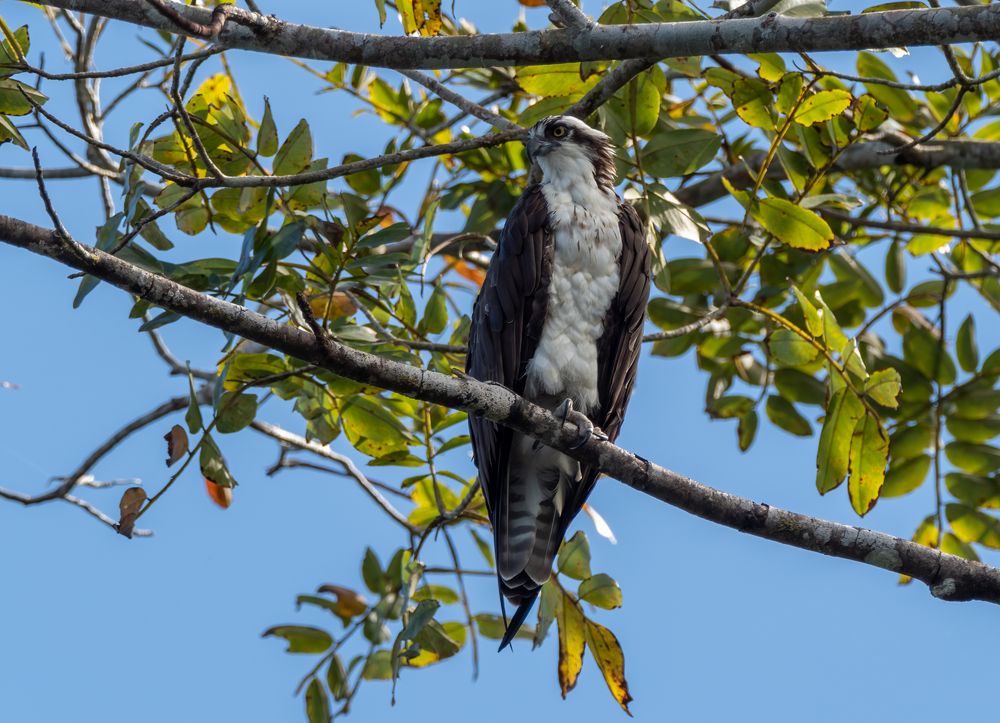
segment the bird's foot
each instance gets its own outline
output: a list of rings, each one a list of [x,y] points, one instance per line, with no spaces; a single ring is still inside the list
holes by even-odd
[[[578,429],[577,441],[571,446],[571,450],[584,446],[592,437],[606,442],[610,438],[584,414],[574,409],[570,398],[566,398],[554,411],[563,423],[572,422]]]

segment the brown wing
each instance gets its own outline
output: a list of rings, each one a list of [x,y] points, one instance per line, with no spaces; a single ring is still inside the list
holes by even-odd
[[[598,388],[600,407],[591,420],[614,441],[619,433],[634,385],[642,342],[644,319],[650,291],[650,275],[651,255],[643,225],[634,208],[625,202],[619,206],[619,225],[622,241],[622,250],[619,262],[620,277],[618,292],[612,301],[604,321],[604,332],[598,343]],[[583,467],[580,484],[576,490],[566,525],[580,509],[592,490],[598,475],[595,469]]]
[[[465,372],[477,379],[499,383],[522,395],[525,387],[526,366],[536,350],[544,319],[553,248],[546,202],[539,186],[534,185],[527,188],[508,217],[473,311]],[[503,493],[502,485],[506,484],[512,434],[511,430],[472,414],[469,421],[475,461],[486,502],[492,518]]]

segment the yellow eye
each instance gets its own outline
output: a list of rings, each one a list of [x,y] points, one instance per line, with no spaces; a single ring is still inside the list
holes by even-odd
[[[552,136],[556,138],[560,138],[565,136],[567,132],[566,126],[555,126],[552,131]]]

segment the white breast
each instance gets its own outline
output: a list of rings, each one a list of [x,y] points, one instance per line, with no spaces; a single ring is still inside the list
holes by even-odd
[[[527,393],[530,399],[544,394],[571,398],[576,408],[588,414],[598,407],[597,375],[597,341],[604,333],[604,317],[619,287],[618,259],[621,251],[621,240],[617,217],[618,200],[612,190],[598,188],[588,168],[574,174],[568,169],[551,169],[543,167],[546,178],[542,188],[549,210],[554,240],[554,256],[546,314],[538,347],[527,368]]]

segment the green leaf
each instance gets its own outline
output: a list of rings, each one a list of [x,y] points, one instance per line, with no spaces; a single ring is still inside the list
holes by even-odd
[[[208,480],[219,486],[229,488],[237,486],[237,482],[232,476],[219,449],[210,435],[206,432],[203,437],[200,448],[199,463],[202,475]]]
[[[29,28],[26,24],[13,31],[12,38],[4,37],[0,43],[0,79],[16,73],[12,68],[3,68],[4,65],[16,65],[21,63],[22,59],[26,57],[30,46]]]
[[[390,453],[404,450],[408,447],[405,435],[405,429],[397,418],[378,402],[385,400],[359,395],[355,395],[347,400],[341,407],[341,418],[345,432],[352,445],[361,453],[374,457],[381,457]]]
[[[562,594],[554,579],[550,579],[543,585],[540,596],[537,623],[533,639],[533,649],[541,645],[545,638],[553,620],[557,617],[562,600]]]
[[[903,459],[917,456],[926,451],[931,444],[932,432],[930,424],[924,423],[919,423],[912,426],[898,428],[891,436],[890,445],[891,453],[894,459]]]
[[[265,107],[264,114],[257,137],[257,151],[259,155],[266,157],[274,156],[278,149],[278,137],[276,128],[268,98],[264,97]]]
[[[819,305],[823,321],[823,330],[824,338],[828,347],[834,350],[842,350],[848,345],[848,339],[841,329],[834,314],[822,297],[821,293],[817,290],[813,295]]]
[[[887,472],[880,496],[888,498],[905,495],[919,487],[923,482],[929,470],[932,459],[929,455],[924,454],[919,456],[892,463]]]
[[[619,642],[610,630],[588,619],[585,626],[586,641],[590,648],[597,664],[603,675],[612,695],[626,713],[631,714],[628,708],[628,703],[633,700],[629,692],[628,686],[624,673],[624,656]]]
[[[427,333],[434,334],[440,334],[446,327],[448,319],[448,312],[446,302],[446,295],[444,291],[440,286],[436,286],[427,302],[422,323],[423,328]]]
[[[811,362],[820,352],[808,341],[790,330],[782,328],[774,332],[768,339],[768,347],[771,354],[779,363],[790,366],[799,366]]]
[[[975,474],[989,474],[1000,469],[1000,449],[990,445],[980,444],[972,444],[964,442],[951,442],[945,446],[945,453],[949,460],[957,467],[967,472]]]
[[[750,397],[743,395],[725,395],[714,400],[709,404],[708,410],[712,417],[724,419],[740,417],[750,412],[754,405],[754,400]]]
[[[452,589],[443,585],[432,584],[430,585],[423,585],[415,591],[411,598],[414,601],[428,600],[432,599],[437,601],[442,604],[449,604],[457,602],[459,598],[458,594]]]
[[[558,570],[562,573],[577,580],[582,580],[591,577],[589,544],[586,534],[582,531],[577,531],[571,538],[563,543],[559,550],[557,561]]]
[[[961,473],[950,473],[945,476],[945,480],[948,491],[957,499],[978,508],[1000,508],[1000,479],[986,477]]]
[[[634,101],[634,111],[633,115],[634,133],[639,136],[644,136],[650,133],[655,127],[660,114],[661,98],[660,91],[651,75],[659,70],[655,69],[640,74],[631,82],[629,87],[624,91],[627,107],[631,107]]]
[[[306,713],[309,723],[329,723],[331,717],[329,700],[326,691],[319,680],[314,677],[311,680],[307,688],[305,696]]]
[[[826,221],[813,211],[802,208],[784,199],[772,197],[759,201],[751,206],[751,216],[781,242],[794,248],[812,251],[824,250],[830,246],[835,236]]]
[[[255,418],[257,411],[257,395],[232,392],[226,392],[220,399],[217,406],[218,410],[216,428],[220,433],[233,433],[241,430],[249,425]]]
[[[189,388],[190,392],[189,405],[185,416],[185,420],[189,431],[193,434],[196,433],[202,429],[203,423],[200,407],[195,390],[193,377],[189,372]]]
[[[327,683],[331,693],[336,701],[344,700],[347,694],[347,673],[339,656],[333,655],[328,668],[327,677]]]
[[[901,378],[898,371],[892,368],[887,368],[873,373],[868,379],[863,390],[877,403],[894,409],[898,407],[898,397],[902,387]]]
[[[365,552],[362,564],[362,576],[366,586],[371,592],[380,595],[384,594],[386,587],[386,579],[378,558],[372,549],[368,547]]]
[[[907,123],[915,119],[918,106],[905,90],[888,87],[874,83],[869,83],[864,85],[869,94],[888,110],[891,116],[898,122]],[[859,52],[857,59],[857,71],[860,76],[896,81],[896,77],[888,65],[870,52]]]
[[[843,113],[851,105],[852,97],[850,93],[844,90],[823,90],[805,99],[799,107],[794,117],[795,122],[807,126],[830,119]]]
[[[759,64],[758,73],[759,77],[768,82],[774,82],[782,79],[787,71],[784,61],[778,53],[760,53],[747,55],[750,59],[755,61]]]
[[[733,89],[730,97],[735,111],[739,117],[751,126],[765,130],[774,130],[774,121],[771,108],[772,95],[767,83],[751,78],[740,78],[733,83]]]
[[[613,609],[622,606],[622,595],[621,590],[617,582],[607,574],[600,573],[584,580],[579,584],[578,593],[579,598],[604,609]]]
[[[927,380],[934,380],[943,385],[949,385],[955,381],[957,373],[955,365],[951,357],[943,347],[937,336],[927,329],[920,326],[912,325],[903,336],[903,345],[904,359],[921,373]]]
[[[759,419],[757,412],[751,409],[740,416],[737,431],[738,445],[741,451],[747,451],[753,443],[758,429]]]
[[[830,400],[819,440],[817,455],[817,488],[822,495],[839,486],[848,472],[854,429],[864,413],[864,407],[860,400],[850,389],[842,388],[834,393]]]
[[[294,625],[283,625],[270,628],[263,633],[261,637],[279,637],[284,639],[289,643],[286,652],[293,653],[321,653],[326,651],[333,643],[332,637],[325,631],[314,627]]]
[[[952,416],[947,417],[946,424],[948,430],[956,440],[963,442],[976,443],[986,442],[1000,434],[1000,415],[992,415],[979,419],[968,419]]]
[[[813,405],[824,405],[826,398],[826,385],[811,375],[796,369],[784,368],[775,371],[773,377],[774,385],[782,396],[790,401]]]
[[[382,649],[374,651],[365,661],[362,671],[362,678],[365,680],[389,680],[393,678],[392,665],[392,657],[389,650]]]
[[[307,122],[303,118],[295,127],[278,150],[275,156],[273,164],[273,173],[278,176],[298,174],[308,167],[312,160],[313,152],[313,143],[310,129]]]
[[[878,418],[868,411],[856,425],[851,443],[848,486],[849,497],[853,508],[859,516],[864,516],[876,504],[885,479],[889,447],[889,439]]]
[[[699,129],[676,129],[657,133],[643,148],[641,154],[643,166],[646,171],[660,178],[682,176],[696,171],[713,160],[721,145],[722,139],[718,134]]]
[[[515,76],[517,83],[529,94],[547,97],[573,97],[582,95],[593,87],[598,80],[598,76],[592,75],[585,80],[581,79],[581,67],[579,63],[563,63],[550,65],[524,66],[517,69]]]
[[[792,290],[797,299],[803,314],[806,323],[806,327],[810,334],[816,337],[822,336],[824,328],[822,316],[816,308],[802,292],[797,287],[793,285]]]
[[[812,428],[808,420],[799,413],[792,403],[780,396],[770,395],[766,402],[766,414],[773,424],[796,436],[811,436]]]
[[[505,633],[505,627],[503,619],[496,615],[486,614],[481,613],[474,616],[479,631],[482,636],[494,640],[501,640]],[[533,638],[536,629],[531,626],[523,625],[514,636],[515,639],[524,639],[529,640]]]
[[[873,96],[866,94],[859,97],[855,102],[854,119],[855,127],[862,132],[868,132],[880,128],[887,118],[889,114],[882,108],[878,106],[877,102]]]
[[[905,257],[902,246],[898,240],[894,240],[891,244],[887,252],[885,262],[885,275],[888,288],[894,293],[900,294],[905,285],[906,274]]]
[[[776,97],[775,106],[778,111],[783,114],[788,114],[796,104],[801,94],[803,83],[802,75],[799,73],[792,73],[785,76],[781,81]]]
[[[946,504],[946,516],[953,532],[961,541],[969,543],[978,543],[990,548],[996,549],[1000,548],[1000,523],[996,518],[963,504]]]
[[[964,371],[971,373],[976,371],[978,367],[979,355],[976,340],[974,320],[972,314],[969,314],[959,328],[956,339],[956,353],[959,364]]]
[[[48,99],[46,95],[28,85],[16,80],[9,79],[0,79],[0,113],[12,116],[22,116],[31,113],[36,105],[44,105]]]

